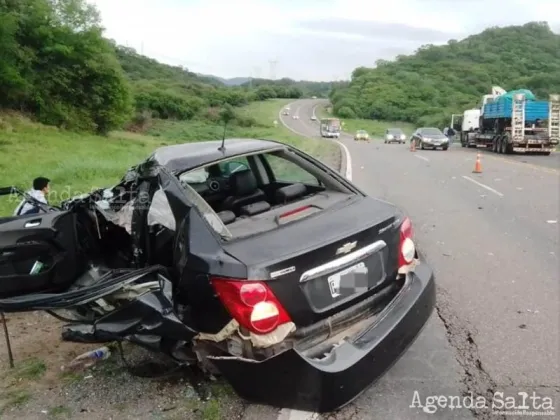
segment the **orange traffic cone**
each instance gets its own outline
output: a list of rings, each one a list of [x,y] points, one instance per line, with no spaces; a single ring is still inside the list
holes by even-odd
[[[414,139],[411,143],[410,150],[412,152],[416,152],[416,145]]]
[[[476,161],[475,162],[475,166],[473,172],[474,173],[482,173],[481,161],[480,157],[480,153],[477,153]]]

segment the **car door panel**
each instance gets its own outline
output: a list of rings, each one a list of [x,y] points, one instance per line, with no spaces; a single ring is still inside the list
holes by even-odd
[[[66,288],[72,284],[76,277],[85,271],[85,261],[79,250],[79,242],[77,236],[76,217],[74,213],[62,211],[53,211],[48,213],[0,219],[0,297],[4,298],[38,292],[56,291]]]

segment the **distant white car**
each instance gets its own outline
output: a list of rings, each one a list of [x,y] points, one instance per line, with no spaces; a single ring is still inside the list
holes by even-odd
[[[293,119],[297,119],[295,120],[299,119],[299,116],[295,115],[294,114]]]
[[[312,117],[311,115],[311,120],[314,121],[318,120],[317,119],[317,118],[314,114]]]

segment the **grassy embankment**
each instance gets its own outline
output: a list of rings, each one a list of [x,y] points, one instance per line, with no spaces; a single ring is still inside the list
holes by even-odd
[[[204,121],[177,122],[171,121],[158,121],[144,134],[125,132],[112,133],[109,138],[69,132],[34,123],[17,114],[0,114],[0,186],[14,185],[27,190],[35,176],[48,176],[52,181],[51,202],[56,203],[73,195],[117,182],[127,168],[145,158],[156,148],[165,145],[222,138],[223,127]],[[238,111],[253,117],[257,122],[257,127],[245,128],[232,125],[227,131],[226,137],[262,138],[282,141],[295,146],[326,161],[338,150],[336,145],[296,136],[280,124],[276,128],[272,122],[278,119],[278,112],[291,100],[271,100],[264,102],[256,102]],[[2,197],[0,201],[0,216],[10,215],[17,204],[14,197]]]
[[[412,124],[404,122],[378,121],[378,120],[350,119],[342,119],[343,123],[343,131],[352,135],[354,135],[357,130],[366,130],[373,139],[382,139],[387,128],[401,128],[407,136],[410,136],[416,128]],[[316,110],[316,114],[318,118],[326,118],[331,117],[330,108],[323,106],[319,106]]]

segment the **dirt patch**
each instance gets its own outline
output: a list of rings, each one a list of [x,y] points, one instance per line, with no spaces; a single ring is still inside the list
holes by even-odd
[[[61,367],[78,355],[98,346],[63,342],[60,338],[61,323],[46,313],[36,312],[25,314],[12,314],[6,315],[15,361],[15,369],[10,369],[3,337],[0,354],[0,418],[5,419],[86,419],[90,420],[121,419],[204,419],[211,420],[241,418],[245,406],[226,382],[219,380],[206,384],[209,391],[208,400],[203,400],[193,387],[187,373],[173,370],[154,355],[132,345],[124,346],[126,365],[117,353],[90,369],[76,374],[62,372]],[[137,376],[141,367],[157,366],[161,371],[157,378],[145,378]]]

